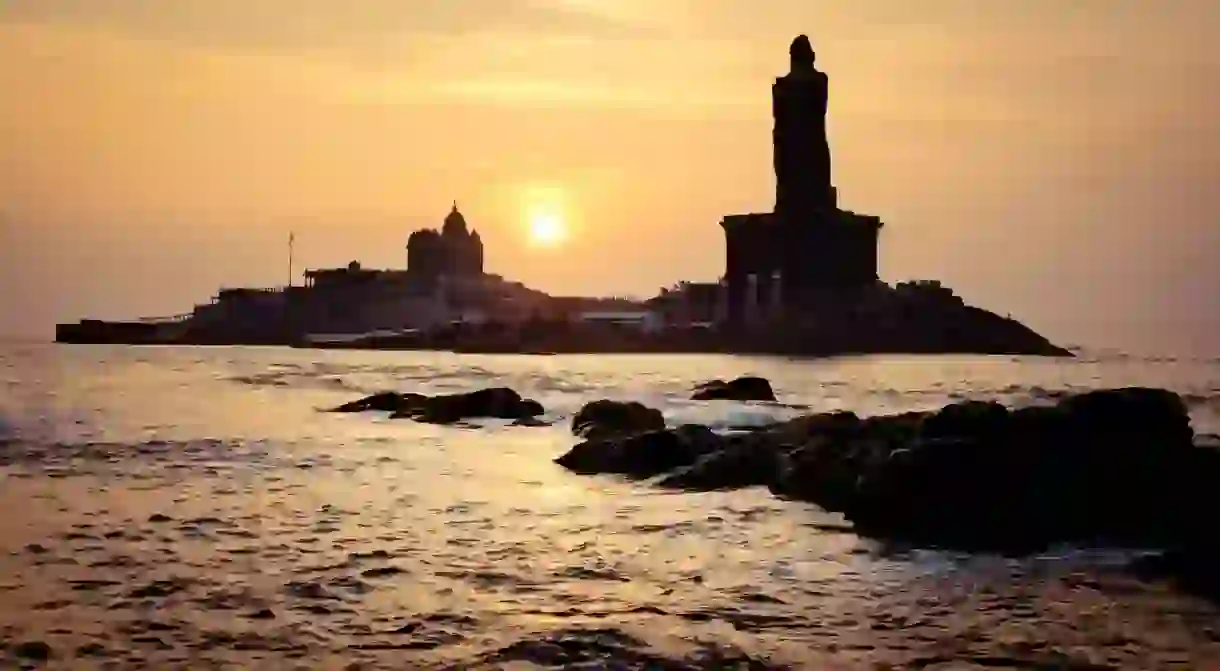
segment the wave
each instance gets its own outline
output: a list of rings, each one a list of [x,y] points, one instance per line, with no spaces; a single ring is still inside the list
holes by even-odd
[[[1220,413],[1220,393],[1215,392],[1211,393],[1191,393],[1181,394],[1181,397],[1187,406],[1188,410],[1195,411],[1206,411]]]
[[[233,375],[222,378],[227,381],[257,387],[308,387],[339,388],[372,393],[389,388],[403,388],[415,384],[474,388],[505,380],[507,376],[479,366],[464,366],[452,369],[425,365],[395,366],[375,366],[341,365],[321,363],[306,367],[297,365],[277,365],[263,371]],[[562,391],[580,391],[585,385],[559,377],[542,375],[529,379]],[[375,379],[379,384],[370,384]]]
[[[232,377],[228,380],[252,386],[269,386],[286,387],[291,385],[284,375],[272,373],[263,373],[265,374]]]
[[[131,468],[123,465],[135,460],[145,465],[158,464],[172,466],[176,464],[206,465],[210,468],[225,467],[236,465],[256,466],[261,463],[272,464],[274,454],[269,444],[263,441],[212,438],[186,441],[167,440],[66,442],[27,440],[18,437],[0,443],[0,466],[38,467],[44,474],[61,477],[86,473],[107,467]]]
[[[1067,397],[1072,394],[1077,392],[1077,390],[1067,389],[1048,389],[1040,386],[1034,385],[1016,393],[1023,395],[1032,401],[1038,402],[1043,401],[1052,402],[1056,402]]]
[[[570,668],[678,669],[689,670],[737,668],[765,671],[790,667],[776,664],[764,657],[754,657],[735,647],[699,641],[685,655],[660,650],[635,635],[614,627],[590,628],[573,627],[529,636],[446,669],[498,669],[510,665],[526,663],[547,668]],[[566,615],[555,612],[552,617]]]

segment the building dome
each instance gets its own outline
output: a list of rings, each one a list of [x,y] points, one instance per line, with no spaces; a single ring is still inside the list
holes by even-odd
[[[410,234],[407,247],[407,270],[418,276],[433,279],[443,276],[464,277],[481,275],[483,267],[483,244],[478,233],[468,228],[465,218],[459,211],[456,202],[439,231],[435,229],[421,229]]]
[[[467,226],[463,215],[459,212],[456,202],[454,202],[452,210],[446,217],[443,224],[442,233],[446,235],[463,234],[467,234]]]

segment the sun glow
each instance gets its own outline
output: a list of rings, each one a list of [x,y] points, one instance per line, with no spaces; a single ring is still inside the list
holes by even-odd
[[[532,215],[529,224],[530,239],[534,243],[541,246],[555,246],[563,242],[567,232],[563,219],[556,213],[537,213]]]
[[[524,218],[526,223],[528,239],[531,245],[539,247],[553,247],[561,245],[568,238],[569,228],[564,205],[564,193],[557,186],[536,184],[530,186],[523,192]]]

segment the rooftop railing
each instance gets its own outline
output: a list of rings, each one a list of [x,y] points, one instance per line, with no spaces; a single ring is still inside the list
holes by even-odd
[[[192,317],[193,313],[184,313],[176,315],[157,317],[144,317],[137,319],[137,323],[148,324],[173,323],[179,323],[187,321]]]
[[[285,292],[287,287],[282,286],[264,287],[222,287],[218,289],[217,294],[236,292],[272,294],[276,294]]]

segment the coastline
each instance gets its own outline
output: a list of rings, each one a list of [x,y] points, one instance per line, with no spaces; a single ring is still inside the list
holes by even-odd
[[[188,332],[170,335],[93,326],[59,325],[54,342],[68,344],[219,346],[282,346],[300,349],[331,349],[409,351],[445,351],[470,354],[713,354],[815,357],[886,354],[935,355],[952,354],[1071,357],[1075,354],[1017,322],[981,310],[963,323],[947,323],[935,320],[877,329],[868,324],[849,324],[819,329],[779,327],[756,331],[697,329],[669,329],[656,332],[555,323],[538,328],[511,329],[461,326],[425,332],[415,331],[348,335],[326,338],[286,333],[270,333],[252,337],[226,333]]]
[[[790,358],[827,358],[847,356],[891,355],[935,356],[942,355],[1013,356],[1032,356],[1069,359],[1077,357],[1072,351],[1052,345],[1047,349],[995,348],[956,349],[918,348],[860,348],[828,349],[756,346],[736,347],[727,345],[719,347],[701,347],[661,342],[630,342],[611,346],[591,347],[584,343],[554,343],[545,347],[532,347],[511,343],[487,343],[447,345],[420,343],[368,343],[360,342],[313,344],[297,341],[268,339],[256,341],[216,339],[132,342],[113,340],[81,341],[53,341],[62,345],[119,345],[133,347],[285,347],[296,349],[385,351],[406,352],[450,352],[455,354],[532,356],[641,354],[680,355],[772,356]]]

